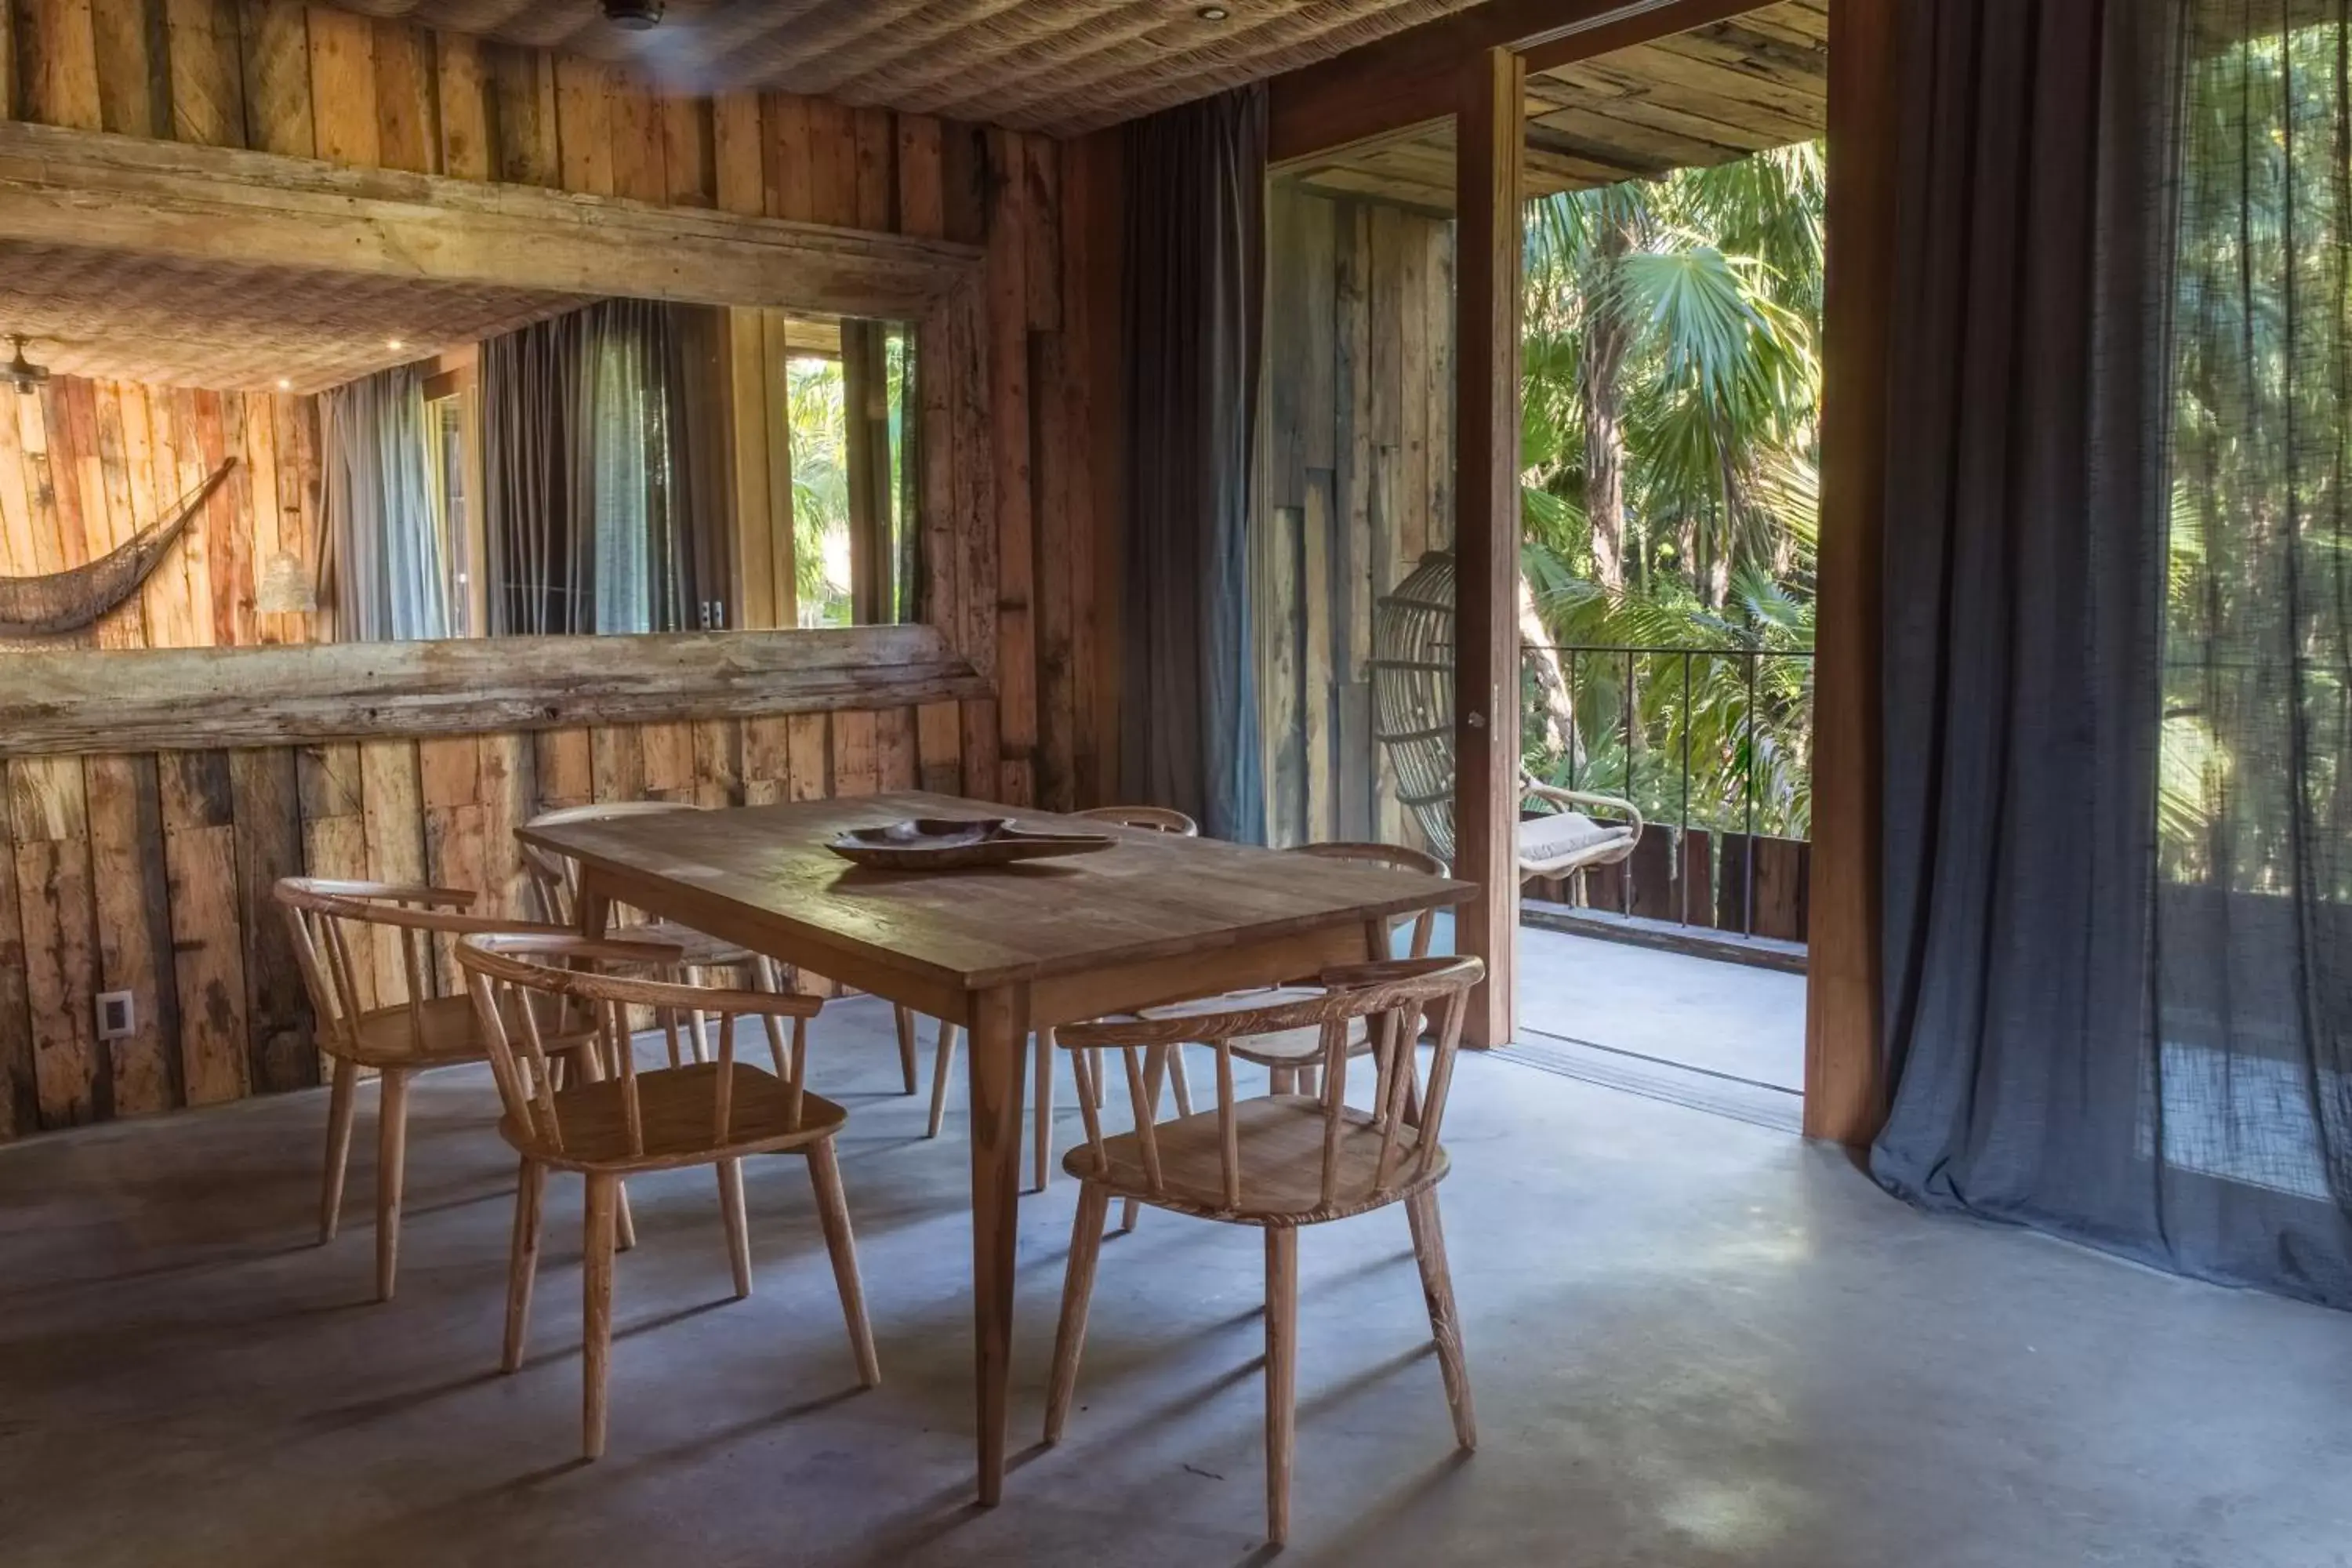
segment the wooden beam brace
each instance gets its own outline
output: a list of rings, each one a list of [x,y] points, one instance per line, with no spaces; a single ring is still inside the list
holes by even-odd
[[[0,667],[0,754],[116,752],[236,747],[889,708],[992,695],[992,689],[928,626],[597,637],[557,637],[128,651],[87,649],[13,652]]]
[[[1489,975],[1473,994],[1464,1038],[1475,1047],[1504,1045],[1514,1034],[1518,880],[1516,857],[1519,749],[1517,602],[1518,543],[1519,321],[1522,250],[1520,196],[1524,132],[1524,70],[1516,53],[1495,47],[1479,56],[1461,94],[1464,106],[1457,136],[1456,336],[1456,877],[1479,884],[1482,894],[1459,910],[1458,949],[1485,958]]]
[[[1883,977],[1881,938],[1881,602],[1888,321],[1892,307],[1895,216],[1896,8],[1877,0],[1832,0],[1828,111],[1826,253],[1812,811],[1804,1128],[1806,1134],[1861,1147],[1875,1138],[1885,1110],[1881,1035]]]
[[[951,242],[387,170],[346,168],[266,153],[151,141],[27,123],[0,123],[0,240],[135,252],[195,262],[300,268],[603,297],[614,295],[709,304],[771,305],[835,313],[911,319],[979,266],[979,248]]]
[[[1520,50],[1529,72],[1545,70],[1761,8],[1760,0],[1491,0],[1481,5],[1277,77],[1269,87],[1270,158],[1276,164],[1385,136],[1453,115],[1460,106],[1461,85],[1488,50]]]

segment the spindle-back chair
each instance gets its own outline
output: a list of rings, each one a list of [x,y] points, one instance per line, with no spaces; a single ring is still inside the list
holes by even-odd
[[[467,934],[532,929],[531,922],[466,913],[479,900],[473,891],[367,881],[289,877],[276,883],[273,893],[288,921],[298,963],[316,1016],[318,1046],[332,1060],[326,1156],[320,1212],[320,1243],[324,1246],[337,1235],[361,1070],[374,1069],[380,1079],[376,1194],[376,1282],[378,1300],[391,1300],[396,1282],[405,1160],[408,1079],[418,1069],[485,1059],[488,1051],[472,1003],[463,994],[434,995],[436,949]],[[375,1005],[373,967],[377,942],[395,932],[406,996],[396,1003]],[[541,1021],[558,1057],[580,1059],[584,1075],[596,1072],[591,1027],[551,1016]]]
[[[1326,971],[1316,985],[1265,994],[1263,1005],[1170,1019],[1118,1018],[1067,1027],[1059,1036],[1079,1072],[1087,1142],[1068,1153],[1064,1167],[1081,1183],[1055,1348],[1044,1438],[1057,1442],[1068,1417],[1108,1205],[1114,1196],[1265,1231],[1267,1534],[1278,1545],[1287,1537],[1295,1409],[1298,1230],[1402,1202],[1406,1207],[1458,1443],[1475,1448],[1475,1417],[1434,1191],[1450,1168],[1440,1139],[1469,990],[1485,973],[1479,959],[1465,957],[1389,961]],[[1234,1040],[1304,1029],[1318,1035],[1322,1093],[1238,1099],[1234,1085]],[[1155,1126],[1148,1097],[1155,1061],[1191,1042],[1205,1042],[1216,1054],[1217,1108]],[[1115,1051],[1122,1061],[1137,1121],[1133,1131],[1107,1136],[1092,1103],[1087,1052]],[[1381,1047],[1370,1111],[1346,1104],[1351,1033],[1360,1020]],[[1426,1010],[1439,1019],[1434,1047],[1417,1119],[1405,1109],[1420,1072],[1412,1033]]]
[[[620,1180],[627,1174],[709,1163],[716,1168],[738,1299],[752,1290],[740,1161],[755,1153],[805,1155],[861,1384],[880,1381],[833,1142],[847,1112],[804,1088],[805,1024],[823,1005],[816,997],[772,991],[723,990],[638,977],[676,965],[677,950],[658,944],[587,940],[576,934],[469,937],[457,949],[489,1044],[489,1059],[506,1110],[499,1131],[520,1158],[502,1368],[512,1372],[521,1363],[539,1246],[541,1202],[547,1170],[577,1171],[585,1176],[583,1453],[595,1458],[605,1447],[613,1270]],[[528,998],[557,998],[594,1016],[619,1068],[614,1076],[592,1083],[560,1085]],[[680,1015],[699,1011],[717,1021],[716,1060],[639,1071],[628,1044],[628,1011],[648,1007],[671,1030]],[[737,1023],[747,1016],[762,1021],[775,1068],[773,1076],[736,1059]],[[787,1017],[793,1025],[788,1047],[777,1025]]]
[[[1041,1191],[1048,1184],[1051,1173],[1055,1050],[1053,1030],[1041,1031],[1035,1045],[1033,1118],[1034,1184]],[[1141,831],[1197,837],[1201,830],[1192,817],[1173,808],[1145,805],[1127,805],[1089,808],[1070,815]],[[951,1067],[961,1030],[957,1025],[942,1023],[940,1029],[927,1137],[937,1137],[942,1128]],[[1189,1115],[1193,1105],[1181,1052],[1171,1054],[1168,1063],[1179,1110]],[[1094,1062],[1097,1109],[1100,1105],[1101,1061]]]
[[[1234,1042],[1235,1056],[1268,1068],[1274,1092],[1317,1092],[1315,1058],[1320,1044],[1313,1031],[1301,1031],[1290,1036]],[[1407,847],[1366,841],[1328,841],[1297,846],[1290,852],[1328,859],[1408,871],[1442,878],[1448,874],[1447,865],[1432,854]],[[1427,957],[1433,940],[1436,910],[1426,908],[1412,918],[1409,957]],[[1395,917],[1367,935],[1375,951],[1384,956],[1392,954],[1395,933],[1405,917]],[[1360,1055],[1370,1048],[1369,1037],[1360,1023],[1351,1039],[1351,1050]]]

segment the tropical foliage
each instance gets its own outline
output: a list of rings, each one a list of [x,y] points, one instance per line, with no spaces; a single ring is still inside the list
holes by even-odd
[[[1728,164],[1545,198],[1528,207],[1522,442],[1523,563],[1528,598],[1527,763],[1544,777],[1626,794],[1661,819],[1803,836],[1807,823],[1823,188],[1818,143],[1770,151]]]
[[[2352,900],[2352,37],[2340,18],[2301,26],[2206,0],[2200,18],[2233,43],[2199,54],[2185,77],[2173,309],[2172,476],[2163,729],[2158,781],[2161,857],[2167,877],[2250,892],[2313,891]]]

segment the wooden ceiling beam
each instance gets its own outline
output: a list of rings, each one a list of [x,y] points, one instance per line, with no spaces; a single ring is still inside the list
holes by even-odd
[[[1759,10],[1765,0],[1493,0],[1479,5],[1273,79],[1269,88],[1270,157],[1276,164],[1383,136],[1458,113],[1463,83],[1486,50],[1517,50],[1529,74]]]
[[[27,123],[0,123],[0,240],[116,249],[199,263],[236,263],[597,296],[624,296],[698,303],[775,305],[853,315],[913,318],[978,268],[979,248],[949,242],[384,170],[344,168],[264,153],[140,140]]]

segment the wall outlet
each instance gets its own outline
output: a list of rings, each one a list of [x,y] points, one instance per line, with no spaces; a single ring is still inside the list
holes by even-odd
[[[119,991],[100,994],[96,998],[97,1037],[103,1041],[129,1037],[136,1029],[135,998],[131,991]]]

